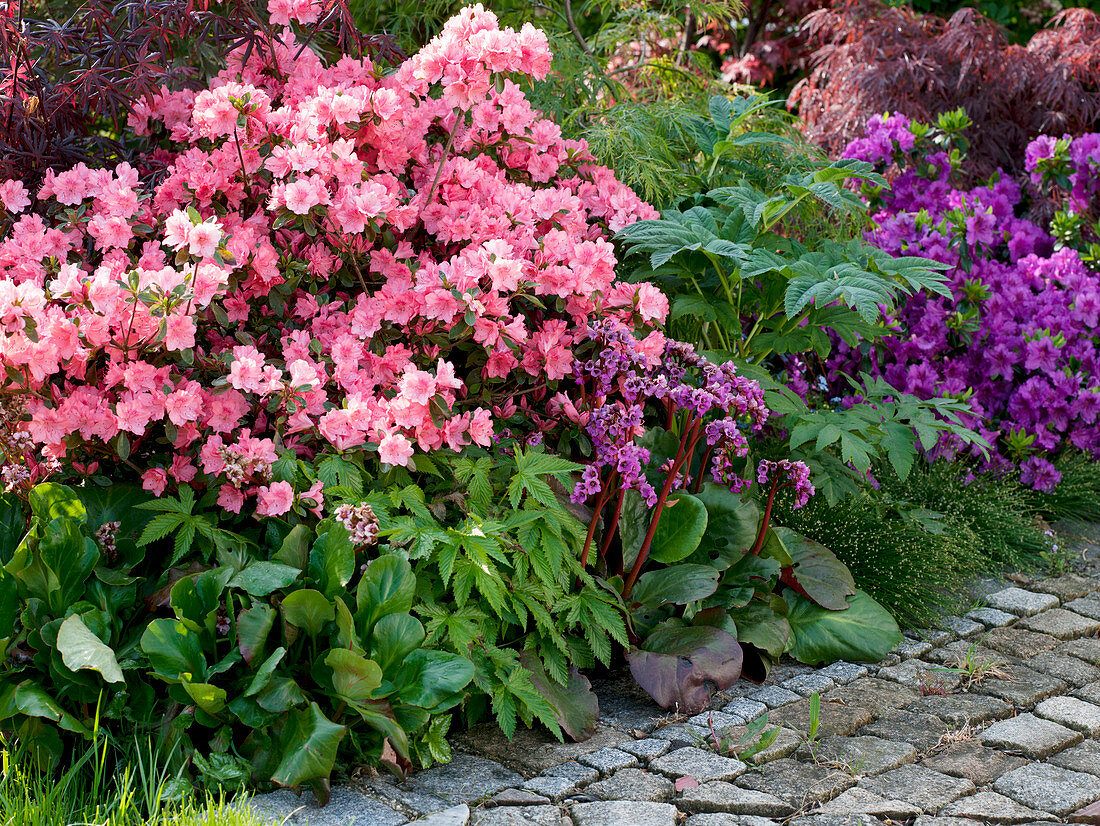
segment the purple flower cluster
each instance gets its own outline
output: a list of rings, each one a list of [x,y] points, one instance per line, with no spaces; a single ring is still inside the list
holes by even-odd
[[[845,155],[875,163],[882,171],[896,173],[891,189],[876,196],[872,242],[896,256],[919,255],[950,264],[951,300],[921,292],[897,309],[890,320],[894,333],[870,354],[870,369],[903,391],[926,399],[936,395],[969,398],[975,415],[967,424],[979,430],[996,449],[983,463],[983,469],[1004,471],[1018,464],[1023,482],[1039,489],[1050,489],[1060,478],[1048,456],[1069,445],[1100,457],[1100,273],[1089,268],[1074,248],[1056,249],[1053,236],[1025,215],[1025,193],[1020,183],[1003,177],[989,185],[960,190],[951,184],[951,164],[946,153],[915,151],[907,119],[897,115],[870,121],[867,136],[849,145]],[[1068,180],[1075,209],[1084,209],[1100,192],[1100,134],[1068,139],[1039,138],[1027,149],[1027,165],[1039,181]],[[868,366],[860,350],[840,343],[829,363],[831,383]],[[951,455],[959,447],[946,436],[937,448],[937,455]]]
[[[814,495],[815,489],[810,480],[810,471],[807,465],[800,461],[781,460],[777,461],[763,460],[758,463],[757,474],[757,482],[762,486],[767,485],[769,481],[776,482],[780,480],[786,480],[779,485],[794,488],[794,501],[792,507],[798,509],[807,503],[810,497]]]
[[[667,340],[659,358],[647,354],[647,346],[635,338],[627,327],[613,320],[590,325],[588,337],[597,346],[593,358],[575,363],[575,380],[582,389],[580,400],[573,403],[573,414],[593,443],[594,459],[584,472],[571,497],[580,503],[603,491],[609,470],[618,475],[619,486],[637,490],[652,508],[658,495],[644,474],[651,458],[649,450],[635,443],[645,433],[646,405],[650,405],[669,420],[682,416],[684,428],[702,428],[710,451],[712,477],[739,492],[749,483],[733,471],[733,459],[746,456],[749,447],[743,428],[761,429],[769,414],[760,385],[738,374],[733,363],[713,364],[686,343]]]

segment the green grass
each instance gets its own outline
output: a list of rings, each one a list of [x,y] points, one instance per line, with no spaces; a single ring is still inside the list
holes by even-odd
[[[1054,464],[1063,477],[1051,493],[1028,492],[1032,506],[1053,520],[1068,519],[1090,522],[1100,522],[1100,463],[1081,453],[1070,453],[1059,457]]]
[[[0,740],[0,825],[11,826],[260,826],[265,822],[238,801],[230,805],[223,796],[195,795],[153,750],[136,748],[121,751],[98,736],[95,743],[66,767],[54,768],[40,765],[41,755],[29,748]]]

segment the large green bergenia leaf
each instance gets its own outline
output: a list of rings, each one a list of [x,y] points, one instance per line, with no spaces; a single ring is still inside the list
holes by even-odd
[[[416,578],[408,561],[400,555],[391,553],[383,555],[369,563],[358,584],[356,595],[357,605],[356,620],[361,632],[368,633],[381,616],[392,613],[406,613],[411,609],[415,596]]]
[[[172,681],[180,681],[186,677],[194,681],[202,681],[206,677],[207,669],[199,634],[188,628],[182,621],[171,619],[156,619],[148,625],[140,640],[140,646],[157,674]]]
[[[677,604],[682,605],[702,599],[714,593],[718,584],[719,571],[712,566],[706,565],[681,563],[665,568],[654,570],[642,575],[638,580],[631,596],[634,601],[640,604],[656,607],[667,604]]]
[[[840,611],[829,611],[797,593],[787,592],[788,613],[787,618],[791,628],[790,654],[799,661],[812,665],[839,660],[873,662],[880,660],[902,641],[902,636],[894,618],[872,598],[858,589],[849,599],[850,607]]]
[[[751,499],[743,499],[730,491],[728,487],[707,482],[696,496],[706,509],[708,515],[706,529],[698,548],[714,561],[715,567],[725,568],[741,559],[752,545],[756,535],[760,518],[759,509]]]
[[[335,691],[340,698],[351,703],[364,703],[371,699],[374,692],[382,682],[382,671],[378,664],[347,649],[332,649],[325,658],[325,663],[333,672],[333,683]]]
[[[83,523],[86,518],[86,509],[73,489],[63,485],[48,482],[37,485],[30,491],[28,499],[33,514],[43,522],[48,522],[58,517],[67,517],[79,523]]]
[[[71,615],[63,621],[57,634],[57,646],[65,666],[74,671],[85,669],[96,671],[109,683],[117,683],[124,682],[124,677],[112,648],[106,644],[87,627],[79,615]]]
[[[699,499],[687,493],[680,493],[669,497],[662,512],[655,531],[650,549],[649,559],[666,564],[679,562],[692,554],[699,545],[707,528],[707,509]]]
[[[335,615],[334,606],[322,593],[313,589],[302,589],[289,594],[282,602],[281,607],[284,618],[289,624],[304,630],[311,636],[317,636],[321,631],[325,623],[333,620]]]
[[[316,703],[310,703],[308,708],[290,714],[280,738],[281,759],[272,776],[273,782],[285,787],[295,787],[312,780],[327,779],[331,773],[335,760],[339,743],[346,731],[345,727],[327,719]]]
[[[474,678],[474,666],[469,660],[461,656],[444,652],[419,649],[410,654],[405,660],[402,668],[395,678],[399,696],[404,702],[427,709],[449,704]]]
[[[830,611],[848,608],[847,598],[856,591],[856,585],[848,568],[826,547],[787,528],[775,527],[775,532],[792,560],[793,566],[784,569],[781,581]]]
[[[301,573],[298,568],[269,561],[257,561],[250,564],[234,576],[227,585],[232,588],[238,588],[253,596],[265,596],[273,592],[290,586]]]

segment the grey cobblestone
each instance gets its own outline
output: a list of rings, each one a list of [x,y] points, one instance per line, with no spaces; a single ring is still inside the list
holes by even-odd
[[[932,650],[933,646],[930,642],[922,640],[912,639],[907,637],[895,648],[895,653],[903,659],[922,656]]]
[[[769,817],[784,817],[794,813],[794,807],[787,802],[773,795],[763,792],[746,789],[724,781],[713,781],[685,790],[676,804],[681,810],[690,813],[724,812],[730,814]]]
[[[749,695],[748,699],[759,702],[765,705],[770,709],[773,709],[800,699],[800,695],[792,691],[776,686],[765,686],[765,687]]]
[[[687,720],[688,725],[699,727],[709,731],[713,728],[717,732],[735,726],[744,725],[747,721],[744,717],[720,711],[713,710],[703,712]]]
[[[750,722],[754,719],[767,711],[769,707],[765,703],[755,700],[751,698],[739,698],[726,705],[723,709],[724,712],[733,716],[739,717],[746,723]]]
[[[1026,664],[1028,668],[1050,675],[1065,682],[1070,686],[1075,688],[1100,679],[1100,670],[1081,659],[1069,655],[1059,654],[1056,650],[1042,653],[1028,659]]]
[[[1094,774],[1100,777],[1100,743],[1095,740],[1089,740],[1055,755],[1048,760],[1049,763],[1058,767],[1084,773]]]
[[[1062,817],[1100,798],[1100,783],[1095,775],[1081,773],[1044,763],[1035,763],[1002,775],[993,785],[995,791],[1010,797],[1026,806]]]
[[[1051,698],[1040,703],[1035,710],[1036,715],[1069,728],[1080,731],[1090,738],[1097,738],[1100,734],[1100,707],[1076,698],[1060,696]]]
[[[839,685],[845,685],[861,677],[867,676],[869,672],[867,666],[859,664],[839,661],[820,669],[817,673],[833,680]]]
[[[1016,615],[993,608],[980,608],[967,613],[966,617],[981,623],[988,628],[1002,627],[1010,624],[1017,619]]]
[[[789,679],[780,684],[781,687],[804,696],[809,696],[815,693],[821,694],[833,688],[836,684],[834,680],[818,672],[810,674],[799,675]]]
[[[1056,637],[1062,640],[1068,640],[1094,633],[1100,629],[1100,620],[1091,619],[1061,608],[1056,608],[1020,621],[1018,627]]]
[[[1081,734],[1058,723],[1038,717],[1030,713],[1026,713],[994,723],[984,730],[981,735],[981,742],[986,745],[1012,751],[1033,759],[1042,759],[1077,743],[1083,739]]]
[[[576,826],[622,826],[627,823],[636,826],[676,826],[676,808],[669,803],[644,803],[623,801],[574,804],[570,809],[570,813]]]
[[[1100,597],[1094,594],[1084,598],[1077,599],[1065,604],[1065,608],[1083,616],[1100,621]]]
[[[620,769],[637,766],[639,761],[636,756],[615,748],[605,748],[591,753],[579,756],[578,761],[599,771],[601,775],[607,775]]]
[[[688,775],[701,783],[713,780],[732,780],[745,772],[747,766],[739,760],[723,757],[695,747],[686,747],[671,752],[651,762],[650,767],[674,780]]]
[[[547,797],[553,802],[557,802],[575,793],[578,789],[578,784],[567,777],[541,775],[529,779],[521,786],[524,790]]]
[[[1051,816],[1024,806],[1009,798],[992,791],[982,791],[973,795],[956,801],[941,811],[940,815],[962,817],[981,822],[999,824],[1019,824],[1055,818]]]
[[[639,758],[644,761],[648,761],[657,758],[669,750],[670,746],[669,741],[656,738],[646,738],[638,740],[621,743],[618,748]]]
[[[950,617],[940,621],[940,627],[950,632],[957,637],[963,638],[970,637],[984,630],[984,625],[972,619],[960,617]]]
[[[1033,592],[1014,587],[1010,587],[989,595],[986,600],[989,606],[1019,616],[1030,616],[1059,605],[1059,598],[1053,595]]]
[[[974,784],[966,779],[946,775],[920,765],[907,765],[873,778],[864,778],[858,785],[883,797],[895,798],[917,806],[925,813],[934,813],[955,800],[976,791]]]
[[[1097,590],[1100,584],[1093,580],[1075,573],[1070,573],[1056,577],[1038,581],[1032,584],[1031,589],[1038,592],[1056,595],[1063,603],[1082,597]]]

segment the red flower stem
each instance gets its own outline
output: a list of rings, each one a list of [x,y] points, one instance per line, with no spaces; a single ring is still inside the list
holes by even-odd
[[[617,480],[617,472],[613,471],[606,484],[601,487],[601,491],[597,498],[580,560],[581,567],[586,568],[589,553],[601,512]]]
[[[599,552],[599,559],[601,563],[605,562],[608,549],[616,532],[625,498],[626,493],[624,489],[620,489],[617,501],[614,510],[614,514],[604,535]]]
[[[758,556],[763,546],[769,525],[776,492],[783,487],[790,487],[790,484],[780,484],[778,479],[772,481],[764,513],[756,539],[749,553],[754,556]]]
[[[693,490],[693,494],[698,494],[702,485],[706,467],[713,451],[713,446],[708,446],[708,447],[703,456],[700,466],[699,472],[696,478]]]
[[[697,419],[693,426],[690,422],[684,429],[679,448],[658,498],[648,529],[633,566],[624,585],[622,594],[624,598],[628,597],[634,585],[649,554],[651,544],[654,537],[658,522],[676,477],[685,457],[687,443],[693,434],[697,434],[701,420]]]

